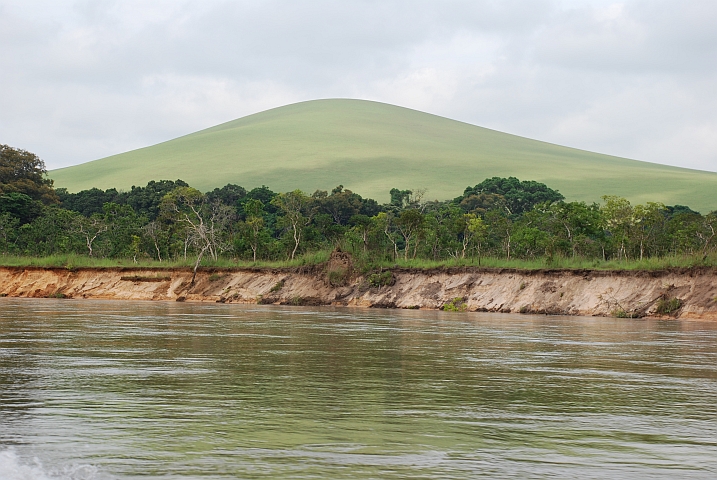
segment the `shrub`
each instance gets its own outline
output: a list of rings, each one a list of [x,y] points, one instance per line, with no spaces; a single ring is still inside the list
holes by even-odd
[[[463,312],[467,310],[467,305],[465,302],[466,299],[463,297],[457,297],[452,300],[441,307],[442,310],[446,311],[459,312]]]
[[[347,283],[348,277],[348,271],[345,269],[335,269],[327,272],[327,280],[330,286],[335,287],[339,287],[343,286]]]
[[[386,272],[376,273],[372,274],[367,277],[367,283],[372,287],[377,287],[388,286],[393,285],[394,281],[393,275],[391,271],[384,271]]]
[[[656,313],[662,315],[667,315],[675,312],[680,309],[683,303],[682,299],[674,298],[669,298],[663,297],[658,301],[656,309]]]
[[[285,284],[285,280],[283,279],[282,279],[273,286],[270,290],[271,293],[275,293],[279,291],[283,288]]]

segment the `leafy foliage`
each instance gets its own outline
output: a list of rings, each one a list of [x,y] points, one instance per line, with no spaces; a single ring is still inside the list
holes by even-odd
[[[53,189],[53,181],[46,176],[47,172],[44,162],[36,155],[27,151],[0,144],[0,195],[5,195],[11,193],[20,193],[48,205],[58,203],[58,198]]]
[[[50,184],[41,177],[44,166],[35,155],[3,146],[5,157],[26,162],[27,179],[39,182],[39,191],[49,187],[51,195],[38,198],[16,190],[0,192],[0,251],[3,255],[40,257],[63,255],[82,255],[96,259],[128,259],[137,264],[148,261],[192,263],[196,269],[202,261],[210,263],[249,261],[254,263],[283,261],[298,264],[317,261],[336,248],[352,254],[368,273],[383,265],[493,264],[501,257],[504,264],[554,266],[565,265],[568,259],[575,265],[651,265],[652,259],[686,257],[708,260],[715,253],[717,211],[703,215],[685,206],[668,206],[654,202],[634,206],[623,197],[605,196],[602,203],[566,202],[560,193],[539,182],[493,177],[465,190],[464,194],[451,201],[423,202],[424,190],[390,189],[391,202],[381,205],[339,185],[330,192],[318,190],[310,196],[299,190],[277,193],[264,186],[248,190],[232,183],[204,194],[181,181],[158,180],[127,191],[92,189],[71,194],[61,188],[57,192],[61,204],[42,203],[54,195]],[[393,280],[390,272],[368,274],[369,286],[382,286]],[[328,282],[338,285],[345,281],[343,272],[327,272]],[[10,190],[8,179],[17,177],[4,172],[2,188]]]
[[[668,315],[674,313],[682,307],[683,301],[678,298],[662,298],[658,300],[656,309],[656,313],[663,315]]]
[[[550,203],[564,200],[564,196],[557,191],[546,186],[545,184],[533,181],[521,181],[515,177],[502,178],[498,177],[495,177],[485,180],[474,187],[467,187],[464,192],[463,197],[458,197],[462,203],[467,197],[485,195],[500,195],[504,201],[504,205],[510,215],[520,215],[530,210],[535,206],[542,203]],[[497,199],[493,197],[497,204]]]

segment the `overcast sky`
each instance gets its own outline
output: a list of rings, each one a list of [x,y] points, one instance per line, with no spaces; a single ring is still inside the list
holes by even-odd
[[[717,171],[717,0],[564,0],[318,1],[120,0],[114,1],[0,0],[0,142],[38,153],[50,169],[80,163],[159,142],[252,113],[302,100],[342,97],[369,99],[400,105],[531,138],[646,161]]]

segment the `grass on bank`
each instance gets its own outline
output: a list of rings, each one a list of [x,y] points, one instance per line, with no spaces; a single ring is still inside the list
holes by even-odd
[[[11,255],[0,255],[0,266],[19,267],[65,268],[69,269],[82,268],[113,268],[117,267],[140,268],[193,268],[196,258],[189,257],[159,262],[151,259],[139,259],[135,261],[131,258],[102,258],[73,254],[61,254],[43,257],[31,257]],[[320,251],[299,256],[293,260],[277,261],[260,261],[254,262],[228,258],[220,258],[216,261],[206,258],[202,260],[201,267],[222,268],[253,267],[266,267],[270,268],[293,267],[321,264],[329,260],[330,251]]]
[[[717,254],[712,254],[706,257],[699,255],[685,255],[624,261],[610,260],[606,261],[581,258],[539,258],[530,260],[489,257],[468,259],[454,259],[435,261],[423,259],[416,259],[389,261],[376,261],[358,257],[354,258],[355,269],[360,273],[397,268],[411,268],[424,270],[438,268],[463,267],[507,268],[529,270],[552,269],[623,270],[658,270],[670,268],[685,268],[702,266],[717,267]],[[118,267],[139,268],[192,268],[195,261],[191,257],[159,262],[155,260],[140,259],[135,262],[132,258],[115,259],[105,258],[96,258],[74,254],[64,254],[42,257],[29,257],[9,255],[0,255],[0,266],[21,267],[65,268],[69,269],[84,268],[114,268]],[[220,258],[216,261],[210,260],[203,260],[201,268],[280,268],[318,265],[328,261],[332,251],[324,250],[301,255],[293,260],[255,262],[231,258]]]

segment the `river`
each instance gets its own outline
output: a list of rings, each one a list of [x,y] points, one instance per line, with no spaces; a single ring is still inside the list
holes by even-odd
[[[717,323],[425,311],[189,304],[185,303],[0,298],[0,480],[300,478],[553,478],[717,478]]]

